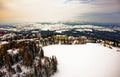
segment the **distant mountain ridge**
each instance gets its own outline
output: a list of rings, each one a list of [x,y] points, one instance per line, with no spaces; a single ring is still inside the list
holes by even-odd
[[[77,25],[93,25],[98,26],[111,27],[120,27],[120,23],[104,23],[90,22],[58,22],[54,23],[50,22],[23,22],[26,24],[36,23],[37,24],[44,24],[42,25],[47,24],[48,25],[57,24],[61,24],[59,23],[67,25],[74,25],[72,26]],[[16,24],[21,24],[19,23],[0,23],[0,27],[2,26],[6,27],[4,26],[8,26]]]

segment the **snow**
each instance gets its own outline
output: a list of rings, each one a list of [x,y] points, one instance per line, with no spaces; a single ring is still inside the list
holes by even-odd
[[[44,47],[43,48],[46,56],[50,56],[55,55],[57,57],[58,63],[58,72],[51,77],[120,77],[120,52],[118,52],[116,51],[120,49],[118,48],[112,47],[112,49],[111,49],[107,47],[102,46],[104,45],[93,43],[86,43],[88,44],[74,45],[52,45]]]
[[[59,30],[54,32],[59,33],[61,33],[65,31],[69,31],[67,30]]]
[[[19,49],[10,49],[6,51],[8,52],[8,53],[12,55],[14,54],[18,54]]]
[[[8,44],[10,42],[4,41],[0,42],[0,44],[4,45],[2,44]]]
[[[76,29],[76,31],[81,31],[79,32],[84,31],[88,31],[92,32],[92,28],[93,29],[101,31],[104,31],[115,32],[116,29],[113,30],[113,29],[107,27],[92,25],[68,25],[60,23],[55,23],[57,24],[53,23],[55,24],[42,24],[30,23],[32,24],[29,23],[27,24],[17,24],[13,26],[15,26],[17,31],[19,31],[26,30],[24,31],[35,29],[46,30],[55,31],[59,33],[60,32],[64,32],[61,30],[68,31],[72,29]],[[117,30],[119,30],[118,28]]]
[[[92,32],[94,30],[90,29],[76,29],[76,31],[78,31],[82,32],[87,31]]]

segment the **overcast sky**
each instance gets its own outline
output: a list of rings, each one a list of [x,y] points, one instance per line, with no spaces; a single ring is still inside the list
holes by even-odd
[[[67,21],[74,22],[72,21],[79,22],[83,21],[90,22],[100,22],[105,23],[103,22],[116,23],[120,23],[120,0],[0,0],[0,22],[52,22]]]

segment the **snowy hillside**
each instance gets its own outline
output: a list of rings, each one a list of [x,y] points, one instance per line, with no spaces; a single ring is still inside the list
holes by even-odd
[[[78,45],[55,45],[47,46],[43,48],[45,52],[45,56],[46,55],[50,56],[53,55],[57,56],[58,62],[58,72],[52,77],[120,77],[120,52],[117,52],[118,48],[113,48],[111,49],[103,46],[99,44],[87,43],[88,44]]]
[[[97,26],[93,25],[73,25],[75,26],[71,25],[59,24],[60,23],[56,24],[39,24],[34,23],[30,24],[17,24],[12,26],[16,27],[16,28],[18,31],[21,30],[19,31],[24,30],[30,30],[35,29],[48,30],[53,31],[57,31],[61,30],[59,31],[63,30],[67,31],[72,29],[76,29],[78,31],[78,29],[80,29],[79,31],[81,31],[81,30],[84,31],[91,31],[93,29],[100,31],[102,31],[115,32],[113,31],[117,29],[112,30],[112,29],[108,27],[99,26],[95,25]]]

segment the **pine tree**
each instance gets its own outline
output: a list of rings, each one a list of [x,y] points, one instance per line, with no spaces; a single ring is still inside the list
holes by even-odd
[[[22,71],[19,65],[17,65],[16,68],[16,72],[18,72],[18,73],[22,72]]]
[[[40,57],[43,58],[44,56],[44,52],[42,48],[41,47],[40,53]]]

